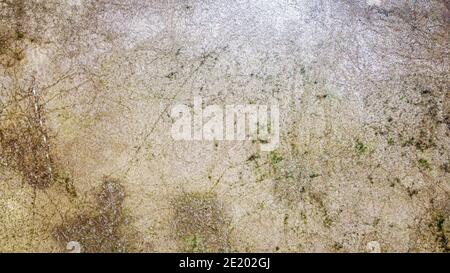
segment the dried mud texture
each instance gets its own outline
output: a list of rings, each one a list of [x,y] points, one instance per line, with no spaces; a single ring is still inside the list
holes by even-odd
[[[230,252],[230,242],[229,233],[230,221],[222,206],[214,195],[207,193],[190,193],[178,197],[171,202],[174,210],[174,215],[173,224],[177,238],[180,244],[180,251],[185,252]]]

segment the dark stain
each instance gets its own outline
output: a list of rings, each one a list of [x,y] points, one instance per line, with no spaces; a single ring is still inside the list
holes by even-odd
[[[175,235],[179,242],[182,251],[193,252],[225,252],[231,250],[229,230],[230,220],[224,211],[222,206],[214,194],[206,193],[188,193],[180,196],[173,200],[172,204],[174,211],[173,225],[175,230]]]
[[[55,228],[53,234],[54,237],[64,248],[68,242],[73,241],[79,242],[83,252],[93,253],[133,252],[137,251],[133,243],[135,234],[129,230],[129,220],[124,213],[122,205],[125,198],[125,191],[120,181],[106,177],[96,198],[97,204],[94,211],[88,211],[76,216],[72,219]],[[123,229],[127,227],[127,234]]]

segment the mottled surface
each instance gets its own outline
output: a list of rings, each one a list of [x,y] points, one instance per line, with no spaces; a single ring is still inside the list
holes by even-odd
[[[188,251],[295,252],[364,252],[380,247],[381,252],[448,252],[450,247],[450,141],[449,43],[450,5],[447,0],[393,1],[384,0],[358,1],[331,0],[159,1],[121,0],[87,1],[77,0],[51,1],[0,0],[0,252],[66,252],[65,241],[81,241],[87,251],[136,251],[165,252]],[[176,103],[192,104],[194,96],[201,96],[206,104],[267,104],[273,97],[280,102],[281,145],[271,153],[259,152],[259,145],[250,141],[206,142],[179,142],[172,140],[170,109]],[[111,197],[119,208],[105,209],[105,183],[104,176],[120,182],[120,193]]]

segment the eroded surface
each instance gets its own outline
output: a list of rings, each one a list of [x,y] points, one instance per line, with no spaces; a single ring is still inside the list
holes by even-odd
[[[79,240],[89,252],[134,251],[172,252],[176,251],[333,252],[372,251],[375,244],[383,252],[449,251],[450,226],[449,81],[449,2],[444,0],[420,1],[328,1],[324,0],[181,1],[46,1],[0,0],[0,251],[66,252],[66,242]],[[281,117],[281,145],[276,151],[264,153],[252,142],[175,142],[170,136],[172,104],[192,104],[194,96],[201,96],[206,104],[267,104],[272,97],[279,101]]]

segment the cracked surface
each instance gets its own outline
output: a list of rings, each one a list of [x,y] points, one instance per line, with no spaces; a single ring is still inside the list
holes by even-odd
[[[238,251],[246,252],[365,252],[377,241],[382,252],[449,252],[450,218],[449,132],[450,128],[449,55],[449,2],[445,0],[394,1],[268,0],[231,1],[143,1],[131,0],[85,1],[77,0],[55,1],[0,0],[0,252],[66,252],[66,241],[80,240],[88,252],[140,251],[159,252],[193,251],[202,252]],[[192,104],[194,96],[201,96],[206,104],[267,104],[273,97],[280,102],[281,142],[277,151],[263,154],[253,142],[179,142],[172,140],[170,109],[175,104]],[[120,194],[108,200],[104,176],[120,182]],[[120,203],[120,211],[103,208]],[[126,215],[126,229],[117,215]]]

